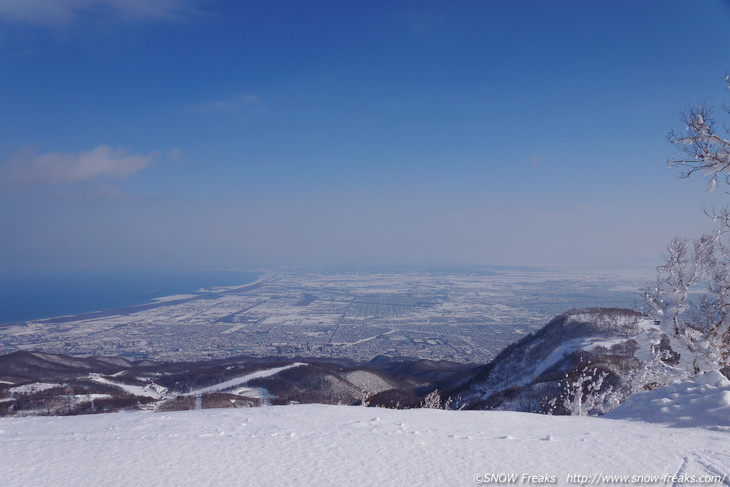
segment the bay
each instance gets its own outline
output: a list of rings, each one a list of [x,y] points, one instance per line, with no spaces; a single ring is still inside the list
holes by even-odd
[[[257,272],[217,270],[161,271],[143,271],[70,272],[11,274],[0,275],[0,323],[16,322],[125,307],[149,303],[156,298],[178,294],[194,293],[202,288],[244,285],[256,281],[262,274]]]

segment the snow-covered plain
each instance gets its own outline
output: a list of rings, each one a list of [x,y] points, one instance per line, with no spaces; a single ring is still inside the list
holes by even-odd
[[[363,361],[396,351],[402,355],[467,362],[486,362],[519,336],[541,326],[556,314],[580,305],[632,306],[635,291],[653,277],[654,269],[551,269],[500,269],[496,272],[432,272],[420,270],[405,270],[398,272],[307,272],[279,269],[246,286],[200,290],[200,294],[174,295],[156,299],[153,304],[117,310],[35,320],[5,325],[0,336],[0,354],[28,350],[65,354],[73,343],[73,354],[91,356],[124,356],[165,361],[193,361],[238,355],[265,356],[271,355],[345,357]]]
[[[531,484],[522,475],[531,475],[563,486],[581,480],[577,475],[629,476],[634,485],[672,485],[678,477],[720,476],[706,485],[730,485],[730,436],[725,431],[702,428],[679,428],[634,421],[587,417],[544,416],[534,414],[496,411],[392,410],[348,406],[300,405],[165,413],[124,413],[68,417],[35,417],[0,419],[0,469],[3,485],[115,485],[190,486],[211,485],[324,486],[481,485],[493,475],[518,475],[517,484]]]

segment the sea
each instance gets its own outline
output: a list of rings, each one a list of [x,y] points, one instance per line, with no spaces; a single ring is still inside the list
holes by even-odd
[[[127,307],[151,302],[156,298],[172,295],[194,293],[199,290],[216,287],[246,285],[258,279],[262,274],[257,272],[216,270],[166,271],[145,271],[73,272],[10,274],[0,275],[0,324]]]

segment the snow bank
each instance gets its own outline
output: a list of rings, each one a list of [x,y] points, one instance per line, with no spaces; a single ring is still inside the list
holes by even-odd
[[[201,485],[394,486],[480,485],[488,475],[554,476],[557,485],[576,484],[576,475],[626,475],[631,476],[720,475],[720,481],[710,485],[730,485],[724,474],[730,472],[730,438],[727,433],[698,428],[675,429],[661,425],[586,417],[547,416],[523,413],[489,411],[395,410],[344,406],[306,405],[272,407],[210,410],[169,413],[123,413],[56,418],[38,417],[0,419],[0,467],[4,485],[46,485],[63,486],[94,485],[197,486]]]
[[[670,384],[652,391],[633,394],[619,407],[609,413],[604,417],[619,419],[632,419],[669,424],[676,426],[693,426],[714,427],[730,432],[730,381],[718,371],[712,371],[698,376],[692,381]]]

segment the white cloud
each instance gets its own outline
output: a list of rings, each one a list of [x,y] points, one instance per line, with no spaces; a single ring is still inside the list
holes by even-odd
[[[62,24],[70,22],[83,15],[109,15],[131,21],[173,18],[179,15],[195,11],[194,6],[200,0],[0,0],[0,17],[10,21],[31,23],[52,24]]]
[[[0,181],[10,184],[46,184],[59,185],[106,179],[120,179],[128,177],[152,164],[160,155],[156,152],[145,154],[130,154],[124,149],[101,145],[93,149],[75,154],[52,152],[38,154],[28,150],[17,153],[0,167]]]

